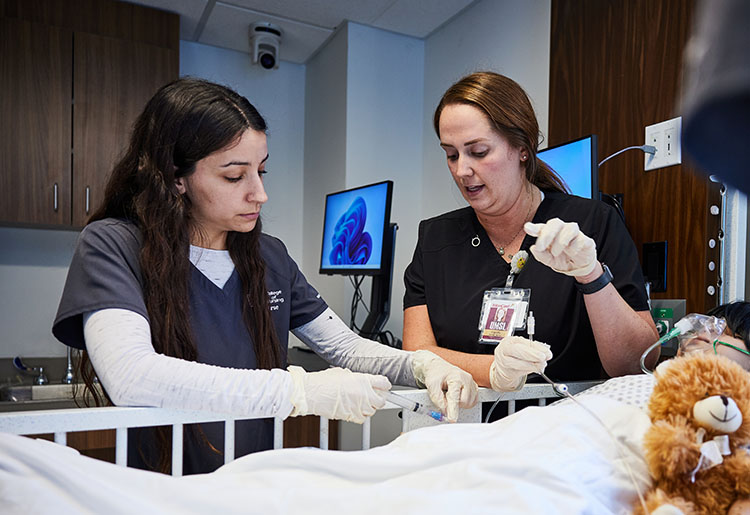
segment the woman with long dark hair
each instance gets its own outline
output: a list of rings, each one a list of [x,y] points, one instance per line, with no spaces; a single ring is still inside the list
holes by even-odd
[[[382,405],[392,383],[427,386],[433,401],[455,420],[459,406],[470,406],[476,401],[476,385],[468,374],[428,352],[416,353],[396,350],[362,338],[351,332],[304,278],[281,241],[261,232],[260,211],[267,198],[262,181],[268,157],[265,120],[247,100],[227,87],[186,77],[160,88],[135,123],[128,150],[112,171],[102,203],[81,234],[52,331],[65,344],[85,350],[81,373],[90,387],[95,373],[113,404],[206,410],[244,416],[280,416],[313,414],[360,423]],[[185,473],[211,471],[220,465],[223,433],[218,424],[204,424],[186,434]],[[162,434],[140,430],[129,451],[129,463],[162,470],[166,468],[168,443]],[[288,334],[290,330],[330,363],[340,367],[310,374],[295,366],[285,370]],[[236,455],[272,448],[273,421],[267,419],[237,424]]]
[[[447,89],[434,113],[434,126],[450,172],[468,206],[421,222],[415,255],[405,274],[404,349],[428,349],[470,372],[480,385],[505,390],[520,387],[528,373],[543,371],[549,360],[547,374],[555,380],[582,380],[639,372],[639,355],[659,337],[650,314],[636,247],[615,211],[600,201],[571,196],[561,178],[536,156],[540,134],[537,120],[527,94],[514,80],[493,72],[477,72],[463,78]],[[517,335],[503,340],[483,338],[477,322],[492,296],[484,293],[512,284],[513,288],[531,290],[529,309],[536,315],[536,342]]]

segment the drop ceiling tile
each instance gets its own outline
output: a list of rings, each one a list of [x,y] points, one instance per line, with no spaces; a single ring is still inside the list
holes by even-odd
[[[217,2],[217,4],[232,5],[247,8],[256,11],[332,29],[340,25],[343,20],[350,20],[369,24],[391,6],[395,0],[256,0],[233,0],[226,2]]]
[[[373,26],[387,30],[420,38],[426,37],[473,2],[475,0],[433,0],[429,1],[419,0],[396,0],[381,16],[369,23]]]
[[[294,21],[288,18],[279,17],[261,13],[245,8],[237,7],[217,2],[208,19],[198,41],[202,43],[249,53],[249,28],[252,23],[263,21],[272,23],[280,27],[282,34],[278,57],[282,60],[297,63],[304,63],[331,34],[332,30]]]
[[[250,24],[259,21],[267,21],[280,26],[283,32],[280,56],[282,60],[303,64],[326,40],[335,28],[347,20],[419,38],[425,37],[477,0],[223,0],[129,0],[134,3],[174,12],[180,15],[180,39],[198,42],[249,53],[248,31]],[[207,16],[204,27],[200,23],[205,12]]]

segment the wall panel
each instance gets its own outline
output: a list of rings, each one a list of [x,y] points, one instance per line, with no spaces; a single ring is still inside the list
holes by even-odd
[[[591,133],[599,135],[599,160],[627,146],[644,144],[644,127],[680,115],[678,104],[682,79],[682,52],[690,32],[695,5],[690,0],[665,0],[657,2],[646,0],[552,0],[549,145],[554,145]],[[605,163],[599,172],[600,189],[607,194],[623,193],[627,226],[641,255],[643,242],[667,240],[668,244],[667,292],[651,294],[653,298],[686,298],[688,311],[702,311],[717,304],[717,295],[707,295],[707,286],[717,282],[718,273],[708,271],[708,261],[720,262],[718,246],[711,250],[706,243],[718,233],[720,217],[707,214],[710,203],[720,205],[719,188],[701,175],[683,158],[683,164],[648,172],[644,172],[644,155],[639,151],[628,151]]]

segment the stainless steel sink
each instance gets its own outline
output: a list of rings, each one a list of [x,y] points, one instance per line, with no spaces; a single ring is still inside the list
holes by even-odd
[[[46,385],[34,385],[4,386],[0,387],[0,401],[9,402],[21,402],[41,400],[73,400],[73,384],[48,384]]]
[[[7,411],[73,408],[77,406],[73,396],[74,388],[78,388],[78,396],[83,395],[84,384],[47,384],[45,385],[8,385],[0,386],[0,411]]]

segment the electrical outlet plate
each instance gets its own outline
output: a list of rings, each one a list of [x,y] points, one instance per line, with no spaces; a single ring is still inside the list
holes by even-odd
[[[656,147],[656,153],[652,155],[647,153],[645,154],[644,167],[646,171],[681,164],[681,116],[673,119],[645,127],[645,145],[652,145]]]

